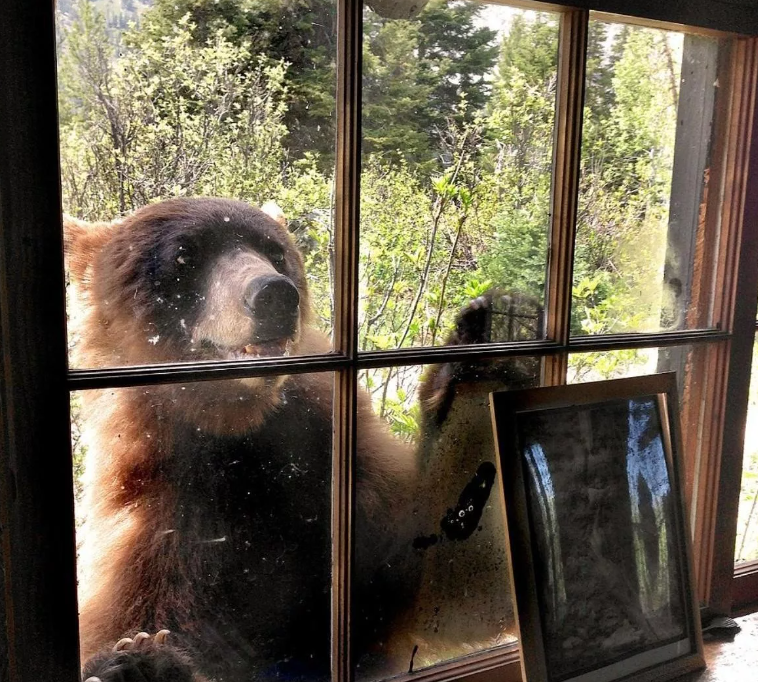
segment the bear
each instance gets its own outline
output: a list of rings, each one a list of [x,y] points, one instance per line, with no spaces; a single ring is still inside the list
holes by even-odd
[[[92,390],[80,393],[86,445],[79,550],[80,639],[84,678],[104,682],[236,682],[253,678],[327,679],[330,660],[332,374],[322,372]],[[356,499],[352,621],[354,654],[361,678],[411,670],[420,643],[419,664],[427,665],[452,654],[451,642],[498,644],[510,613],[503,525],[491,496],[496,485],[487,403],[488,390],[534,382],[539,361],[507,359],[498,361],[445,363],[429,366],[419,385],[421,433],[416,447],[394,437],[373,411],[367,392],[358,393],[355,476]],[[272,204],[259,209],[240,201],[214,198],[176,198],[151,205],[110,224],[64,220],[64,237],[70,282],[71,364],[91,368],[328,353],[332,345],[312,324],[304,263],[280,211]],[[541,313],[532,301],[491,290],[464,308],[446,342],[451,345],[537,338],[539,329],[519,330],[518,323],[541,321]]]
[[[81,392],[86,450],[78,554],[81,657],[84,677],[109,682],[118,680],[239,682],[253,678],[327,679],[330,660],[332,374],[323,372],[91,390]],[[90,224],[67,218],[63,225],[71,293],[72,365],[79,367],[114,367],[185,361],[242,359],[330,352],[329,339],[311,326],[306,276],[302,258],[280,215],[227,198],[177,198],[150,205],[117,222]],[[394,438],[372,410],[368,394],[358,395],[354,591],[355,648],[362,651],[381,637],[394,612],[410,601],[421,563],[408,549],[416,533],[409,515],[417,479],[417,462],[410,446]]]
[[[512,599],[505,519],[495,464],[496,456],[489,404],[490,392],[538,386],[542,362],[535,355],[485,359],[431,364],[421,378],[417,392],[420,421],[416,452],[419,480],[423,482],[426,522],[423,534],[414,538],[414,548],[424,555],[421,576],[415,591],[413,631],[415,639],[428,644],[419,651],[420,663],[439,662],[441,650],[446,658],[513,642],[517,636]],[[472,301],[457,314],[454,327],[444,341],[449,346],[535,340],[543,337],[544,310],[539,298],[493,287]]]

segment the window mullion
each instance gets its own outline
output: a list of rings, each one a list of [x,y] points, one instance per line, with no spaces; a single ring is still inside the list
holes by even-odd
[[[571,10],[563,13],[561,19],[558,61],[558,74],[551,202],[550,248],[548,269],[546,330],[547,338],[565,346],[569,343],[573,267],[580,166],[581,138],[589,12],[585,10]],[[543,368],[543,384],[560,385],[566,382],[568,353],[560,353],[546,359]]]
[[[334,308],[334,346],[348,361],[348,366],[337,372],[335,383],[333,443],[332,550],[332,682],[348,682],[352,679],[351,614],[351,593],[354,546],[353,512],[355,504],[354,476],[355,472],[357,382],[357,367],[355,363],[357,353],[359,224],[360,188],[360,128],[361,106],[362,5],[359,0],[338,0],[337,114],[336,173],[335,181]]]
[[[77,639],[73,482],[69,432],[62,234],[60,209],[54,24],[53,3],[29,3],[22,0],[0,2],[0,207],[0,419],[0,591],[0,679],[15,682],[34,679],[72,682],[79,679]]]

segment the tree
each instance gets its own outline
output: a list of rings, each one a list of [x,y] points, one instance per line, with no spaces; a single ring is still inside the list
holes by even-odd
[[[579,335],[659,329],[661,315],[663,269],[665,256],[679,78],[674,71],[672,51],[678,49],[671,34],[642,28],[622,27],[610,36],[596,29],[596,47],[588,80],[582,152],[571,331]],[[601,357],[596,354],[574,358],[574,371],[610,376],[645,360],[640,351],[622,351]]]
[[[445,151],[441,142],[450,117],[469,122],[482,112],[489,99],[491,89],[488,78],[497,59],[496,31],[476,24],[482,12],[481,4],[465,1],[432,0],[418,16],[410,20],[388,20],[368,10],[364,13],[364,105],[363,122],[365,150],[372,153],[381,153],[393,158],[402,158],[413,166],[419,164],[428,172],[439,169],[440,157]]]
[[[162,41],[143,46],[140,51],[127,45],[116,60],[103,17],[86,2],[79,2],[75,23],[64,33],[65,47],[60,62],[62,181],[66,210],[89,219],[111,219],[162,197],[197,194],[230,196],[262,203],[280,182],[284,155],[284,66],[261,57],[253,58],[246,47],[233,45],[217,32],[203,45],[195,45],[191,37],[192,24],[185,16]]]
[[[481,162],[489,165],[491,171],[485,174],[482,191],[488,196],[483,201],[479,223],[488,226],[489,244],[481,244],[480,279],[542,299],[544,293],[550,213],[551,174],[557,71],[558,28],[555,17],[539,13],[531,21],[520,15],[514,16],[509,33],[502,38],[497,72],[485,127],[489,143],[489,156]]]
[[[424,119],[424,109],[431,96],[432,88],[421,82],[419,61],[416,56],[419,40],[419,21],[387,21],[368,11],[364,15],[365,38],[363,50],[363,73],[362,148],[364,156],[379,155],[391,161],[403,161],[413,165],[423,164],[433,158],[431,136]]]
[[[132,35],[132,43],[143,50],[161,42],[183,18],[187,17],[192,45],[205,46],[218,35],[233,46],[244,46],[249,55],[248,69],[254,69],[256,60],[262,55],[274,62],[283,62],[286,66],[286,111],[284,122],[287,132],[286,146],[295,159],[309,151],[321,153],[331,159],[333,154],[336,80],[336,4],[330,0],[155,0],[155,5],[144,14],[140,31]]]

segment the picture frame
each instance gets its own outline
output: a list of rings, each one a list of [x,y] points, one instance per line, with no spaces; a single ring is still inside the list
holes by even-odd
[[[694,585],[691,543],[685,503],[676,377],[669,373],[627,379],[492,393],[490,402],[506,518],[515,608],[521,646],[522,679],[526,682],[660,682],[705,667],[699,611]]]

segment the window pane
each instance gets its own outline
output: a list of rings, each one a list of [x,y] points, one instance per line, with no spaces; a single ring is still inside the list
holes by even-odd
[[[581,353],[574,353],[569,356],[568,383],[580,383],[638,376],[664,372],[676,372],[679,381],[680,395],[683,389],[683,382],[687,377],[696,347],[692,346],[630,349]]]
[[[62,181],[64,212],[97,227],[68,221],[66,244],[70,280],[90,298],[77,307],[72,294],[71,344],[74,351],[81,333],[111,337],[112,348],[72,353],[72,366],[91,367],[196,360],[322,352],[325,343],[287,344],[289,334],[272,319],[298,305],[313,318],[313,326],[328,334],[332,325],[331,269],[335,118],[336,2],[321,0],[307,7],[279,0],[259,4],[232,0],[158,0],[148,3],[123,3],[115,14],[110,4],[79,1],[58,2],[58,68]],[[260,274],[279,281],[262,294],[225,291],[220,301],[208,288],[230,279],[229,249],[253,254]],[[227,197],[244,203],[209,210],[176,203],[154,208],[149,226],[145,217],[109,224],[161,199],[183,200],[195,196]],[[238,221],[243,206],[274,203],[269,213],[288,220],[274,241],[275,221],[256,213]],[[229,332],[233,316],[242,326],[257,327],[263,314],[263,330]],[[84,333],[76,323],[81,311],[109,305],[89,316]],[[310,305],[298,279],[309,284]],[[225,320],[207,319],[221,309]],[[122,328],[125,319],[136,321],[136,327]],[[142,268],[129,271],[135,259]]]
[[[438,345],[461,305],[494,287],[535,300],[535,311],[544,301],[557,66],[558,22],[555,15],[465,1],[432,0],[411,19],[393,19],[370,9],[364,11],[360,290],[360,347],[366,350]],[[529,324],[542,336],[541,312]]]
[[[703,246],[714,232],[704,212],[709,180],[711,131],[718,83],[716,72],[719,44],[713,39],[592,19],[589,26],[588,53],[574,277],[572,334],[601,334],[619,332],[647,332],[709,325],[710,290],[699,281],[710,272],[707,261],[715,250]]]
[[[758,344],[755,344],[752,363],[748,410],[745,437],[742,481],[737,528],[737,535],[735,551],[735,559],[736,563],[758,560]]]
[[[392,598],[412,607],[402,620],[368,633],[373,642],[357,660],[357,680],[369,680],[419,669],[492,647],[515,642],[516,628],[511,599],[506,534],[495,467],[495,455],[488,399],[490,391],[538,385],[540,362],[538,358],[512,358],[495,361],[376,369],[365,372],[362,377],[371,394],[374,412],[386,420],[397,437],[405,441],[407,452],[418,451],[419,460],[410,502],[411,527],[401,534],[395,521],[394,503],[367,510],[370,514],[387,518],[383,530],[372,538],[375,546],[387,546],[386,575],[393,585]],[[372,530],[359,514],[356,527],[358,542],[356,557],[357,582],[367,586],[358,596],[354,621],[360,625],[379,608],[391,608],[385,595],[362,577],[368,558],[362,539]],[[357,492],[358,508],[372,506],[369,469],[359,466]],[[369,437],[369,431],[358,419],[358,439]]]
[[[167,643],[187,649],[204,678],[234,681],[278,676],[302,679],[328,679],[330,661],[332,374],[304,375],[80,392],[72,395],[78,526],[80,631],[84,660],[101,650],[107,653],[118,639],[142,631],[154,635],[164,628],[171,630]],[[98,671],[86,668],[84,678]],[[161,649],[165,659],[173,649]]]

